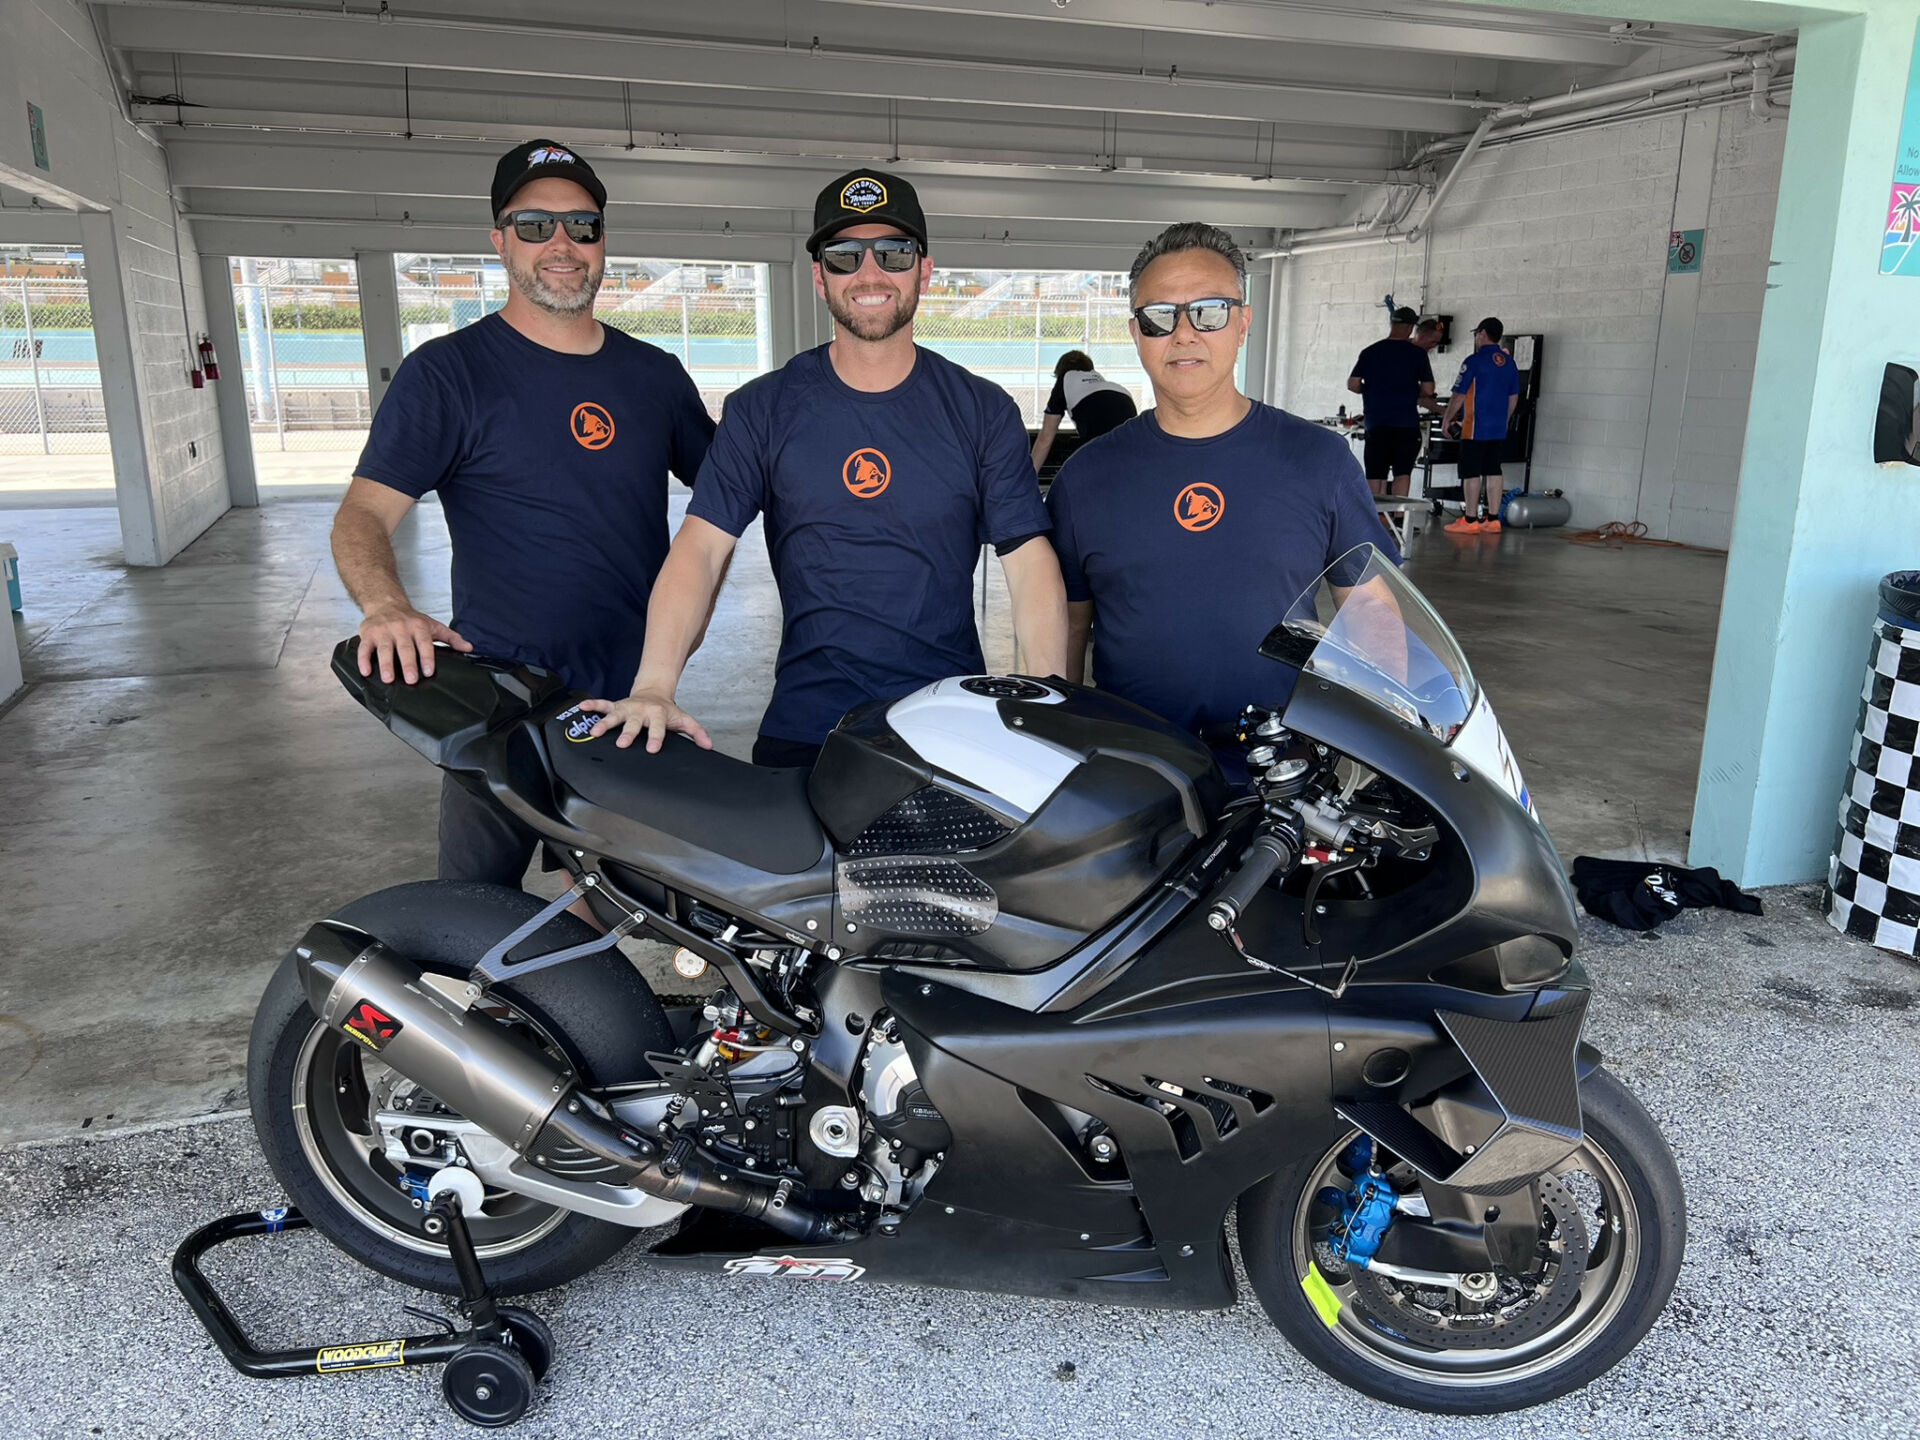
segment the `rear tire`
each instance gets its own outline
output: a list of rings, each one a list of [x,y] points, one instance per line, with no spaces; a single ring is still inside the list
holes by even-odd
[[[256,1013],[249,1050],[248,1080],[255,1131],[272,1170],[302,1214],[344,1251],[379,1272],[420,1288],[454,1295],[460,1287],[444,1248],[421,1234],[412,1202],[368,1154],[364,1095],[353,1088],[376,1061],[319,1022],[308,1003],[291,953],[274,973]],[[674,1049],[666,1017],[643,978],[617,950],[576,960],[492,989],[504,1015],[562,1054],[587,1086],[653,1078],[645,1053]],[[493,944],[545,907],[538,897],[496,886],[434,881],[396,887],[353,902],[331,917],[365,930],[426,971],[464,977]],[[634,1229],[491,1191],[487,1212],[468,1217],[485,1276],[496,1294],[507,1296],[554,1288],[603,1263],[635,1236]],[[513,953],[530,955],[594,938],[590,926],[563,912]]]
[[[1351,1134],[1326,1155],[1308,1154],[1240,1198],[1237,1227],[1249,1278],[1269,1318],[1304,1357],[1335,1378],[1379,1400],[1429,1413],[1494,1414],[1540,1404],[1586,1385],[1628,1355],[1653,1325],[1673,1291],[1685,1248],[1685,1197],[1671,1152],[1654,1121],[1618,1080],[1598,1068],[1580,1082],[1587,1142],[1571,1159],[1584,1195],[1597,1195],[1604,1207],[1585,1221],[1596,1237],[1578,1303],[1542,1337],[1530,1338],[1522,1354],[1493,1350],[1430,1350],[1389,1329],[1391,1317],[1369,1321],[1364,1300],[1353,1284],[1335,1279],[1340,1312],[1333,1327],[1321,1319],[1302,1287],[1308,1210],[1325,1178],[1327,1160],[1345,1150]]]

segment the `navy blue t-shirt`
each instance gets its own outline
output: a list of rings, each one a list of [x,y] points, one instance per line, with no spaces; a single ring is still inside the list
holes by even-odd
[[[1353,547],[1372,543],[1397,563],[1400,555],[1378,518],[1361,468],[1341,436],[1256,401],[1247,417],[1226,433],[1200,440],[1171,436],[1160,430],[1153,411],[1080,448],[1064,465],[1048,498],[1069,602],[1094,602],[1094,682],[1195,732],[1232,722],[1249,702],[1279,707],[1290,694],[1297,671],[1258,654],[1261,641],[1317,576]]]
[[[1363,415],[1369,427],[1412,428],[1420,424],[1418,401],[1422,385],[1435,382],[1427,351],[1410,340],[1387,338],[1366,347],[1356,360],[1350,375],[1362,379]]]
[[[438,489],[452,540],[453,628],[481,654],[538,664],[597,696],[619,698],[629,694],[643,648],[647,600],[668,548],[667,471],[692,483],[715,429],[693,382],[677,358],[607,326],[599,352],[578,356],[540,346],[495,314],[419,347],[397,368],[354,473],[417,498]]]
[[[1049,530],[1019,412],[1006,392],[921,347],[907,381],[885,393],[861,393],[838,379],[824,344],[732,394],[687,512],[737,536],[764,513],[767,544],[785,615],[774,692],[760,729],[767,737],[819,744],[850,708],[869,699],[902,695],[932,681],[985,667],[973,616],[972,578],[984,543],[1000,544]]]

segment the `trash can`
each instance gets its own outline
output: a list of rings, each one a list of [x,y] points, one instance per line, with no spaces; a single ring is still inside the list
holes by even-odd
[[[1920,570],[1885,575],[1879,586],[1879,609],[1845,787],[1839,806],[1836,853],[1831,857],[1826,911],[1831,924],[1843,933],[1907,955],[1920,954],[1920,766],[1915,759],[1920,750]]]
[[[8,601],[8,608],[14,612],[22,612],[23,604],[19,581],[17,551],[13,545],[0,542],[0,575],[4,578]]]

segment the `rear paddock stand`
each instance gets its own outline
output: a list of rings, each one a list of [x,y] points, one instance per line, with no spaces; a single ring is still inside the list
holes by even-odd
[[[510,1425],[524,1415],[555,1354],[553,1333],[537,1313],[518,1307],[497,1305],[486,1283],[465,1222],[458,1194],[449,1189],[430,1199],[422,1229],[432,1238],[445,1238],[461,1287],[460,1304],[466,1327],[408,1305],[407,1312],[445,1327],[435,1334],[270,1351],[255,1349],[229,1308],[199,1268],[200,1258],[217,1245],[239,1238],[308,1229],[311,1223],[295,1208],[238,1213],[212,1222],[188,1236],[174,1256],[171,1273],[187,1302],[230,1363],[245,1376],[267,1379],[414,1365],[445,1364],[441,1388],[450,1408],[465,1421],[488,1428]]]

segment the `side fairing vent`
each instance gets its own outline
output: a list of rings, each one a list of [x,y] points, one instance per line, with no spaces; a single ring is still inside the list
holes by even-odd
[[[893,935],[930,938],[976,935],[989,929],[999,917],[999,905],[994,890],[955,860],[919,855],[895,855],[890,857],[842,860],[836,869],[840,910],[846,921]]]
[[[1085,1077],[1093,1088],[1159,1113],[1168,1126],[1182,1161],[1196,1160],[1204,1150],[1231,1137],[1259,1115],[1272,1108],[1275,1099],[1270,1094],[1212,1077],[1204,1077],[1201,1089],[1150,1076],[1140,1076],[1141,1090],[1090,1074]]]
[[[851,857],[910,855],[944,855],[987,847],[1013,832],[995,816],[957,794],[929,785],[902,800],[862,830],[845,852]]]

